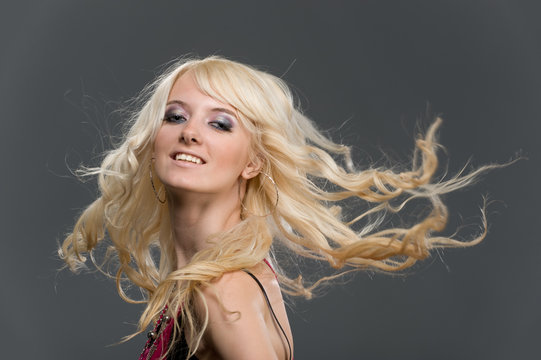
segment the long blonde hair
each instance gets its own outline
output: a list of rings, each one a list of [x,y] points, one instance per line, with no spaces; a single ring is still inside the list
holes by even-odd
[[[59,250],[60,255],[74,272],[84,265],[86,253],[92,255],[98,244],[108,236],[111,242],[105,257],[114,254],[118,260],[115,277],[120,296],[127,301],[136,302],[125,293],[123,285],[127,280],[144,290],[146,307],[139,321],[138,333],[143,332],[167,304],[172,314],[183,313],[183,327],[175,329],[174,338],[186,331],[191,355],[198,349],[207,324],[207,316],[195,316],[193,306],[194,296],[201,296],[200,290],[225,273],[254,266],[270,255],[274,244],[280,244],[300,256],[324,261],[337,271],[334,277],[353,269],[376,269],[389,272],[402,270],[429,256],[431,250],[438,248],[471,246],[482,240],[486,233],[484,211],[482,216],[484,229],[478,237],[466,242],[434,234],[443,230],[449,217],[441,195],[472,183],[480,172],[487,170],[491,165],[444,180],[433,181],[438,164],[436,134],[442,120],[436,118],[423,137],[416,138],[414,155],[409,169],[405,171],[369,167],[361,171],[354,170],[348,147],[333,142],[323,135],[308,118],[301,113],[287,85],[277,77],[236,62],[213,56],[198,60],[184,60],[174,65],[143,91],[144,105],[133,116],[128,130],[121,145],[107,153],[100,167],[83,169],[84,175],[97,175],[101,195],[85,209]],[[162,123],[168,95],[176,79],[189,70],[202,92],[235,108],[242,123],[252,135],[253,155],[261,158],[264,164],[261,172],[272,177],[276,186],[262,174],[248,181],[246,193],[243,200],[243,220],[231,230],[213,236],[214,245],[196,254],[186,266],[177,270],[168,206],[157,201],[149,178],[149,166],[155,136]],[[378,214],[400,212],[409,201],[418,198],[426,199],[430,210],[427,216],[410,226],[381,229]],[[310,297],[314,288],[333,277],[326,276],[313,283],[304,283],[303,278],[279,273],[283,290],[291,294]],[[370,208],[347,218],[339,206],[342,200],[356,198],[370,204]],[[155,190],[163,194],[163,186],[155,176]],[[361,230],[353,230],[354,225],[362,221]],[[276,206],[276,187],[279,192],[279,200]],[[159,251],[159,259],[152,255]],[[254,215],[269,213],[266,217]]]

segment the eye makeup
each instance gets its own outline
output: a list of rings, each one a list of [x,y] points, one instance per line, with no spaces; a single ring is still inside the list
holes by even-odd
[[[163,120],[167,122],[177,123],[181,123],[187,120],[187,116],[185,111],[179,106],[178,105],[176,106],[167,106],[165,114]]]
[[[223,131],[231,132],[235,126],[237,120],[234,113],[226,108],[218,107],[216,108],[208,109],[208,118],[207,123],[212,127],[218,130]],[[179,100],[173,100],[168,103],[163,120],[167,122],[179,124],[187,121],[191,115],[184,109],[185,103]]]
[[[227,115],[223,114],[219,114],[215,116],[214,116],[210,122],[209,120],[209,124],[217,129],[222,131],[226,131],[230,132],[232,129],[234,125],[233,120]]]

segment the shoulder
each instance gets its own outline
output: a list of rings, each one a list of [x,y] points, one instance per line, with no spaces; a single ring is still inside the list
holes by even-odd
[[[254,275],[256,279],[252,278],[245,270],[239,270],[226,273],[201,290],[202,293],[209,309],[209,315],[213,315],[217,316],[213,320],[221,318],[227,320],[241,319],[243,315],[249,316],[257,314],[260,315],[266,314],[266,304],[261,290],[257,282],[258,281],[262,284],[265,290],[270,296],[276,294],[281,297],[280,287],[272,271],[265,264],[261,264],[249,269],[249,272]],[[221,310],[215,314],[210,312],[214,310]]]
[[[205,349],[213,353],[212,357],[224,359],[275,359],[276,355],[268,328],[267,307],[261,290],[255,280],[250,277],[245,271],[239,270],[225,274],[201,290],[202,297],[196,300],[197,313],[203,318],[208,314],[208,324],[204,337]],[[279,287],[272,273],[270,278],[268,273],[259,265],[249,270],[262,282],[264,287],[277,288],[279,293]],[[272,285],[272,279],[277,284]]]

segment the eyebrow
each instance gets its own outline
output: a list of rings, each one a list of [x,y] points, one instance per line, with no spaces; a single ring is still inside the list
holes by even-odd
[[[234,117],[235,118],[237,118],[237,114],[233,111],[225,108],[220,107],[216,107],[216,108],[209,109],[214,112],[223,112],[228,114]],[[171,100],[167,102],[166,105],[177,104],[178,104],[182,106],[190,108],[189,107],[189,105],[184,102],[180,100]]]

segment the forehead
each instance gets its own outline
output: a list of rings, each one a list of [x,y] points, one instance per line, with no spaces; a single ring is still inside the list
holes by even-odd
[[[226,109],[232,112],[236,112],[236,108],[225,102],[223,102],[219,99],[204,92],[196,81],[194,77],[190,72],[186,72],[177,78],[170,91],[168,98],[168,103],[175,102],[180,102],[190,106],[199,106],[218,107]]]

